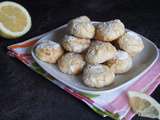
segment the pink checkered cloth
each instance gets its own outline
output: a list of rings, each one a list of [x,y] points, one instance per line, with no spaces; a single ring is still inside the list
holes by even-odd
[[[85,93],[81,93],[74,90],[65,85],[60,82],[56,80],[51,76],[44,71],[36,64],[31,55],[31,53],[30,51],[32,47],[36,42],[38,40],[43,36],[47,34],[43,34],[43,35],[33,38],[24,42],[19,43],[9,46],[8,47],[9,51],[9,55],[17,58],[33,70],[43,76],[47,79],[51,80],[52,82],[69,93],[73,96],[84,102],[93,110],[100,115],[104,117],[107,116],[111,117],[114,119],[122,119],[129,120],[135,115],[131,109],[128,103],[127,92],[130,91],[137,91],[145,93],[149,95],[153,92],[160,83],[160,57],[157,61],[142,77],[140,77],[138,81],[132,84],[129,88],[124,91],[119,92],[115,98],[108,98],[110,97],[106,94],[93,95],[89,95]]]

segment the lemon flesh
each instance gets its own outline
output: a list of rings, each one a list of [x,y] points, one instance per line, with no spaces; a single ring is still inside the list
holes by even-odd
[[[1,2],[0,5],[0,31],[2,36],[8,38],[14,38],[19,37],[23,35],[27,32],[28,32],[31,26],[31,19],[29,14],[25,8],[18,4],[14,2]]]
[[[145,94],[137,92],[131,91],[129,91],[128,94],[129,99],[129,103],[133,111],[140,116],[152,118],[156,118],[160,119],[160,104],[151,97]]]

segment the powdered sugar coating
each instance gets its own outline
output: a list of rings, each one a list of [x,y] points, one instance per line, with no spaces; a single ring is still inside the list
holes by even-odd
[[[107,22],[99,23],[96,28],[96,33],[95,38],[98,40],[108,41],[112,41],[116,39],[122,35],[124,34],[125,30],[124,24],[119,20],[117,18],[116,20],[112,20]]]
[[[127,33],[128,37],[135,38],[133,39],[139,42],[142,42],[142,38],[137,34],[135,32],[129,31]]]
[[[57,60],[59,60],[57,59],[61,57],[64,52],[62,48],[58,43],[51,41],[48,41],[44,42],[38,43],[35,49],[36,56],[41,60],[48,63],[56,63]]]
[[[113,83],[115,75],[114,74],[107,66],[99,64],[95,64],[97,65],[88,65],[84,68],[83,73],[83,80],[84,84],[85,84],[90,87],[94,87],[99,88],[109,85],[112,83]]]
[[[68,30],[69,34],[73,35],[73,36],[81,38],[85,38],[90,39],[94,37],[95,32],[95,28],[91,21],[90,20],[87,16],[82,16],[78,17],[70,21],[69,20],[68,26]]]
[[[114,58],[116,59],[123,60],[128,59],[129,56],[127,52],[120,50],[119,49],[116,53]]]
[[[95,33],[95,29],[91,22],[70,22],[68,25],[68,29],[70,34],[77,37],[82,38],[86,38],[90,39],[93,38]]]
[[[76,40],[74,36],[70,35],[65,35],[63,40],[66,41],[71,42]]]
[[[88,65],[88,67],[90,70],[90,72],[94,73],[92,74],[96,73],[98,74],[99,73],[104,72],[103,66],[96,64],[98,65]]]
[[[129,32],[126,32],[123,36],[118,39],[118,43],[120,47],[120,48],[127,52],[132,56],[134,56],[141,52],[143,50],[144,46],[142,39],[139,35],[131,31],[127,31]]]
[[[110,43],[108,42],[94,41],[90,44],[92,45],[88,48],[85,58],[88,63],[93,64],[102,63],[108,60],[113,58],[114,57],[116,52],[116,48]]]
[[[79,38],[69,35],[65,35],[64,39],[63,37],[62,46],[63,46],[65,50],[72,52],[80,53],[87,49],[88,48],[90,44],[90,40],[89,39],[85,39]]]
[[[132,59],[130,55],[126,52],[121,50],[118,50],[114,58],[106,62],[106,65],[109,66],[112,71],[117,74],[124,73],[131,69],[132,65]]]
[[[42,48],[49,48],[47,49],[52,48],[56,48],[54,49],[59,48],[60,48],[60,44],[57,43],[53,41],[49,41],[45,42],[42,42],[42,44],[40,44],[36,47],[41,49]]]
[[[70,52],[71,53],[67,53],[61,57],[58,61],[58,66],[61,72],[62,71],[63,73],[72,74],[79,74],[82,70],[85,64],[85,61],[84,61],[82,56],[79,54],[74,53]]]
[[[69,22],[91,22],[91,20],[86,16],[82,16],[78,17],[74,19],[73,19]]]

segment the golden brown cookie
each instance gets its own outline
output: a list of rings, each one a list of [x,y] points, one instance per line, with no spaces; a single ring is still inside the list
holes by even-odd
[[[85,62],[83,58],[80,54],[72,53],[74,52],[70,52],[65,54],[58,60],[58,66],[61,72],[62,71],[64,73],[71,74],[76,75],[74,74],[79,74],[82,70],[85,64]]]
[[[122,73],[124,73],[131,69],[132,65],[132,59],[130,55],[126,52],[124,51],[118,50],[116,53],[115,57],[112,59],[106,62],[106,65],[109,66],[109,67],[113,72],[117,74]]]
[[[36,47],[35,52],[37,57],[41,60],[48,63],[56,63],[57,59],[62,56],[64,52],[61,46],[59,46],[61,45],[57,43],[52,41],[46,41],[48,42],[43,42],[38,44]]]
[[[89,46],[91,41],[89,40],[91,39],[87,39],[79,38],[69,35],[65,35],[62,42],[62,45],[66,51],[80,53],[87,49]]]
[[[95,33],[95,28],[93,24],[92,26],[92,23],[88,17],[84,16],[80,17],[79,17],[70,21],[68,24],[68,30],[69,34],[70,34],[77,37],[82,38],[90,39],[94,37]]]
[[[118,41],[120,48],[129,53],[132,57],[136,55],[142,51],[144,47],[144,45],[141,37],[137,34],[135,32],[129,31],[130,32],[126,32],[123,36],[118,39]]]
[[[95,39],[105,41],[112,41],[118,38],[124,34],[125,30],[124,24],[119,20],[117,19],[115,20],[113,20],[106,22],[99,23],[96,28]]]
[[[97,65],[88,65],[84,68],[83,73],[83,80],[84,84],[90,87],[101,88],[105,86],[109,85],[114,82],[114,80],[115,74],[105,65],[99,64],[95,64]]]
[[[116,48],[110,43],[109,42],[93,41],[87,51],[86,56],[85,58],[88,63],[93,64],[102,63],[113,58],[116,52]]]

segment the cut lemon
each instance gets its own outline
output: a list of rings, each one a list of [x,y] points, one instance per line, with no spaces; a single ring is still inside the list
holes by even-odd
[[[129,99],[129,103],[133,111],[139,115],[140,116],[144,117],[155,118],[160,119],[160,104],[151,97],[145,94],[137,92],[129,91],[128,94]]]
[[[31,18],[27,10],[22,6],[14,2],[4,1],[6,2],[0,2],[0,34],[2,37],[9,38],[16,38],[21,36],[28,32],[31,27]]]

